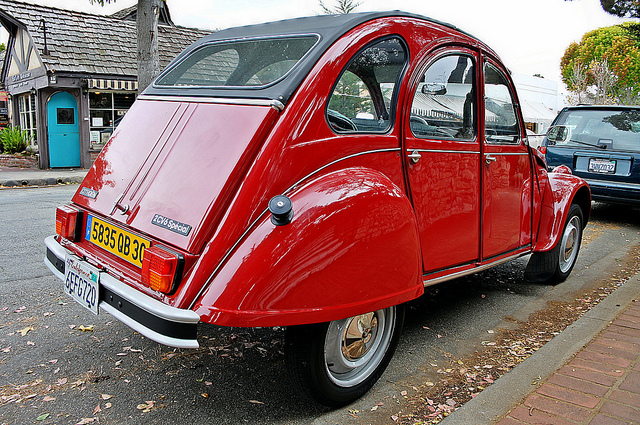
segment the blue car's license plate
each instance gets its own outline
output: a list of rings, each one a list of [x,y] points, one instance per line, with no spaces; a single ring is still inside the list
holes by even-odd
[[[588,171],[590,172],[602,174],[614,174],[616,169],[616,161],[596,158],[590,158],[588,167]]]

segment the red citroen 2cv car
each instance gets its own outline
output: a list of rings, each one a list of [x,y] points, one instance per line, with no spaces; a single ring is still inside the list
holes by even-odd
[[[92,312],[106,311],[150,339],[173,347],[196,348],[198,322],[235,327],[287,326],[285,350],[289,370],[319,402],[336,407],[363,395],[382,374],[394,351],[403,322],[403,303],[423,295],[424,287],[478,271],[532,253],[525,275],[532,280],[558,282],[565,279],[573,268],[590,211],[590,188],[566,168],[548,173],[543,156],[528,146],[517,93],[507,70],[490,47],[453,26],[404,12],[383,12],[302,18],[220,31],[198,41],[180,54],[136,101],[94,163],[69,205],[56,209],[56,235],[46,238],[46,264],[63,282],[64,291]]]

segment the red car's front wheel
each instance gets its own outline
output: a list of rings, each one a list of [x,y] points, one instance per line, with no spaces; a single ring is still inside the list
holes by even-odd
[[[580,207],[576,204],[572,204],[569,210],[567,218],[562,232],[558,241],[553,249],[549,251],[536,253],[532,254],[530,261],[525,272],[525,277],[528,281],[535,282],[542,282],[550,284],[555,284],[560,283],[567,279],[573,268],[576,262],[581,243],[584,225],[584,216]]]

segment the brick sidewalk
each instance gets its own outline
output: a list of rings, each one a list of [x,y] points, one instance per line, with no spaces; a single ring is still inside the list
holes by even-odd
[[[560,425],[579,424],[601,425],[640,424],[640,300],[637,299],[595,338],[580,351],[566,364],[556,372],[497,424],[499,425],[546,424]]]

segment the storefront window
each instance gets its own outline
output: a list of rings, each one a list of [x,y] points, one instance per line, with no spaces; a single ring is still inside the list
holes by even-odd
[[[90,149],[97,150],[101,149],[108,140],[122,118],[133,103],[135,99],[135,94],[131,92],[120,93],[116,92],[89,92],[89,99],[90,125]]]
[[[36,109],[36,96],[27,93],[18,97],[19,117],[19,125],[22,130],[28,131],[31,136],[31,147],[37,147],[37,132]]]

